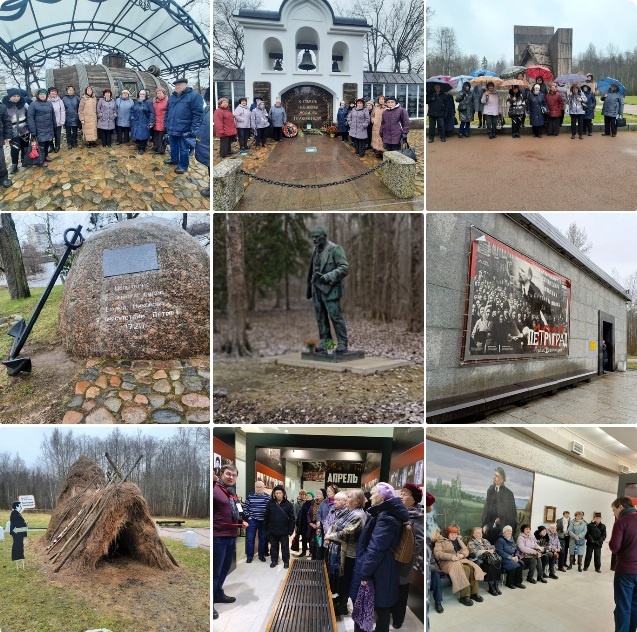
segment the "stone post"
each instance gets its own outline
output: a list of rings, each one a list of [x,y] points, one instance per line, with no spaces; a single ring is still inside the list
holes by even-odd
[[[417,166],[415,161],[398,151],[385,151],[382,159],[388,162],[379,170],[382,182],[390,191],[395,197],[404,199],[414,197],[417,171]]]
[[[244,193],[243,178],[239,171],[242,169],[242,160],[238,159],[229,159],[221,162],[213,166],[213,210],[223,212],[232,211],[240,200]]]

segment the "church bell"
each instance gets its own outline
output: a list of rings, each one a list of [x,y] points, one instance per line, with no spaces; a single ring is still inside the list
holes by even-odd
[[[308,49],[305,49],[301,62],[298,67],[303,70],[309,71],[315,69],[316,67],[312,61],[311,54]]]
[[[332,64],[332,72],[341,72],[339,67],[338,65],[338,61],[336,60],[334,60]]]
[[[277,59],[274,66],[274,71],[283,71],[282,65],[280,59]]]

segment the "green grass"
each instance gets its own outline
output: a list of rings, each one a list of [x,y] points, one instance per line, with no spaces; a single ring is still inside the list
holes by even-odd
[[[637,362],[632,362],[634,363],[629,362],[628,364],[627,362],[627,369],[632,369],[637,370]]]
[[[210,518],[195,518],[173,517],[159,517],[155,516],[155,520],[184,520],[185,524],[181,527],[190,528],[210,528]]]
[[[36,342],[38,343],[53,344],[58,341],[58,317],[62,296],[63,287],[55,285],[28,339],[30,343]],[[0,318],[19,313],[27,322],[33,312],[37,303],[46,288],[31,288],[31,297],[26,299],[11,300],[7,288],[3,286],[0,290]],[[12,337],[5,335],[7,330],[3,328],[0,332],[0,355],[7,357],[13,341]]]
[[[637,96],[625,96],[624,99],[625,104],[636,105],[637,105]]]

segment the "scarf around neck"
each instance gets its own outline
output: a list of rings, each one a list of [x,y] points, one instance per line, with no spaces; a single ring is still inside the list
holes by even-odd
[[[229,499],[231,511],[232,520],[238,524],[242,522],[237,506],[238,497],[236,494],[236,486],[229,487],[223,483],[224,482],[220,480],[215,483],[219,486]]]

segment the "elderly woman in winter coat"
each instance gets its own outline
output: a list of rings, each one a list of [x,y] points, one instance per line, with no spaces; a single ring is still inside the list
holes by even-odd
[[[150,136],[150,130],[154,124],[155,120],[155,116],[153,106],[147,98],[147,90],[140,90],[139,97],[135,102],[131,110],[131,136],[136,142],[138,150],[138,154],[144,154],[147,143]]]
[[[394,556],[394,552],[400,541],[403,526],[409,519],[409,514],[401,499],[395,496],[393,487],[381,481],[372,491],[371,501],[372,505],[368,511],[368,518],[358,542],[350,595],[354,603],[361,587],[372,581],[374,586],[374,604],[377,616],[375,632],[389,632],[391,609],[399,599],[400,565]],[[360,631],[360,627],[356,625],[355,630]]]
[[[557,84],[551,83],[549,91],[546,95],[546,99],[548,110],[548,136],[555,136],[559,135],[561,118],[564,107],[564,101],[561,93],[557,91]]]
[[[283,140],[283,127],[287,122],[287,117],[285,109],[281,106],[281,101],[277,100],[271,109],[269,115],[273,130],[273,141],[280,142]]]
[[[583,139],[583,122],[587,99],[586,95],[582,93],[577,85],[573,85],[571,88],[571,93],[568,100],[568,106],[571,119],[571,138],[574,139],[577,131],[579,139]]]
[[[412,570],[417,567],[422,570],[424,546],[424,508],[421,503],[423,496],[422,489],[414,484],[408,483],[403,486],[400,492],[401,499],[409,514],[409,523],[411,524],[415,542],[414,551],[411,561],[401,565],[400,570],[399,597],[398,602],[391,609],[393,627],[398,630],[402,625],[405,618]]]
[[[489,81],[487,84],[487,91],[481,96],[481,102],[483,105],[483,115],[486,119],[486,123],[489,133],[489,138],[493,140],[496,136],[497,121],[502,112],[502,106],[498,95],[495,90],[495,86],[493,82]]]
[[[522,560],[523,555],[519,550],[512,536],[512,527],[506,524],[495,544],[495,549],[501,558],[501,570],[506,573],[506,586],[511,589],[524,589],[527,587],[522,583],[524,564]]]
[[[544,525],[540,525],[534,533],[537,542],[543,550],[542,562],[543,566],[543,575],[552,579],[559,579],[555,573],[555,565],[559,556],[559,540],[558,543],[558,547],[556,550],[554,543],[551,542],[549,531]]]
[[[545,120],[545,114],[548,113],[548,108],[545,96],[541,91],[540,85],[536,83],[533,87],[528,99],[526,105],[533,131],[533,137],[542,138],[542,132]]]
[[[9,170],[9,174],[13,174],[19,170],[18,162],[24,155],[29,145],[28,107],[24,98],[20,94],[19,89],[14,88],[10,88],[7,92],[6,96],[2,98],[2,103],[6,106],[12,129],[12,138],[10,146],[10,152],[12,164]]]
[[[48,166],[47,163],[51,161],[49,154],[50,145],[54,137],[54,131],[56,123],[53,105],[47,100],[48,94],[47,89],[40,89],[35,100],[30,104],[27,115],[29,131],[36,137],[41,153],[45,156],[43,166]]]
[[[80,101],[78,113],[82,128],[83,138],[87,147],[95,147],[97,139],[97,99],[94,94],[92,86],[87,86],[85,92]]]
[[[247,100],[245,97],[240,99],[239,104],[235,109],[233,114],[240,148],[240,150],[248,150],[248,141],[250,136],[251,124],[251,110],[247,104]]]
[[[115,123],[117,116],[117,109],[115,101],[112,98],[112,91],[108,88],[103,91],[103,96],[99,99],[97,107],[98,124],[97,125],[100,138],[103,147],[111,146],[111,140],[112,132],[115,128]]]
[[[117,111],[116,128],[116,144],[128,144],[130,138],[131,112],[134,103],[130,96],[129,90],[123,89],[120,95],[115,101]]]
[[[166,145],[164,139],[166,132],[165,119],[168,101],[166,90],[159,86],[156,90],[156,96],[152,103],[155,114],[155,121],[152,134],[153,142],[153,149],[155,153],[164,155],[166,151]],[[208,131],[209,134],[209,126]]]
[[[478,115],[478,128],[486,128],[486,119],[483,118],[483,113],[484,105],[482,101],[482,97],[486,91],[486,87],[479,85],[474,86],[472,93],[474,101],[474,110]]]
[[[346,493],[347,498],[346,505],[347,512],[341,515],[334,521],[325,535],[325,540],[328,544],[328,563],[336,553],[340,556],[340,563],[338,589],[339,596],[335,602],[335,614],[339,616],[348,614],[348,604],[358,542],[368,515],[364,512],[365,497],[362,489],[348,489]],[[297,526],[299,523],[299,519],[304,512],[301,510],[297,519]]]
[[[519,86],[515,85],[509,91],[509,97],[506,101],[508,108],[508,115],[511,119],[512,127],[512,138],[520,138],[520,129],[525,116],[525,100],[524,95],[521,91]]]
[[[478,582],[484,579],[486,573],[476,564],[469,560],[470,553],[459,534],[458,527],[450,526],[446,528],[447,538],[440,538],[436,543],[434,549],[434,555],[439,564],[441,570],[449,575],[451,580],[453,593],[460,591],[459,602],[466,606],[473,606],[473,601],[482,603],[483,599],[479,593],[479,586]]]
[[[348,132],[347,115],[349,110],[345,102],[341,100],[339,108],[337,112],[337,123],[338,131],[341,136],[343,142],[347,142]]]
[[[543,576],[542,549],[535,538],[531,533],[531,527],[527,524],[523,524],[519,535],[517,539],[517,547],[522,553],[525,566],[528,570],[526,581],[533,584],[538,582],[547,583]],[[537,569],[537,581],[532,577]]]
[[[596,98],[588,84],[583,84],[581,88],[582,92],[586,99],[583,123],[584,129],[588,136],[592,136],[593,126],[592,122],[594,118],[597,102]]]
[[[258,148],[260,144],[263,148],[267,148],[266,141],[266,133],[270,123],[269,115],[265,107],[265,103],[261,100],[257,107],[251,111],[251,125],[255,138],[255,148]]]
[[[407,111],[399,105],[394,97],[387,97],[387,108],[383,113],[380,131],[380,135],[383,140],[384,147],[388,151],[400,151],[402,140],[407,140],[410,123]],[[453,110],[453,100],[450,96],[450,103],[449,107]]]
[[[624,98],[619,89],[617,84],[613,83],[610,87],[609,91],[602,95],[601,99],[604,103],[602,110],[604,118],[605,132],[601,135],[606,136],[610,135],[615,137],[617,133],[617,118],[623,116],[624,102]]]
[[[326,491],[324,488],[320,488],[317,492],[313,500],[310,504],[307,511],[307,542],[308,540],[312,560],[321,559],[318,555],[322,555],[322,551],[319,550],[316,539],[317,533],[320,529],[320,523],[318,516],[319,507],[326,497]]]
[[[383,114],[386,108],[385,96],[381,94],[378,98],[378,103],[376,103],[371,113],[372,129],[372,140],[371,144],[372,148],[376,152],[375,154],[376,158],[382,158],[382,154],[384,151],[384,147],[383,140],[380,135],[380,127]]]
[[[473,120],[475,115],[475,105],[472,92],[471,91],[471,84],[468,82],[464,82],[461,91],[455,99],[458,104],[458,112],[460,121],[459,134],[459,138],[465,137],[469,139],[470,131],[470,124]]]
[[[578,571],[582,572],[582,562],[585,549],[587,528],[587,524],[584,519],[584,512],[580,511],[576,511],[569,530],[570,539],[569,546],[570,562],[567,568],[570,570],[575,562],[575,558],[577,555],[578,567]]]
[[[495,549],[494,545],[484,538],[482,527],[475,527],[471,532],[467,545],[470,553],[469,558],[480,566],[485,573],[485,578],[489,587],[488,592],[495,597],[501,594],[498,585],[501,575],[500,565],[495,565],[489,558],[491,554],[495,554]]]
[[[349,112],[347,119],[349,126],[349,134],[353,139],[356,151],[359,156],[363,157],[365,153],[365,148],[367,141],[367,127],[369,123],[369,112],[364,106],[364,100],[360,97],[356,102],[356,107]]]
[[[53,86],[48,89],[48,100],[52,103],[54,110],[56,122],[54,130],[53,149],[54,153],[58,153],[60,148],[62,127],[64,126],[66,118],[66,110],[62,99],[59,97],[57,88]]]

